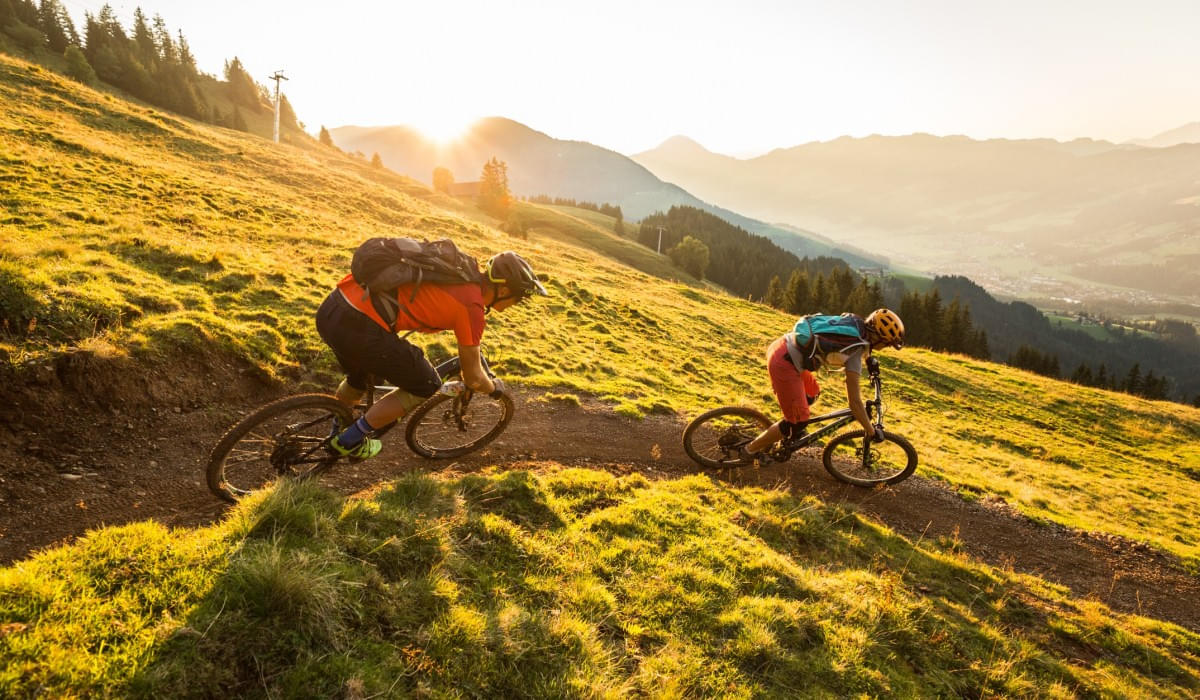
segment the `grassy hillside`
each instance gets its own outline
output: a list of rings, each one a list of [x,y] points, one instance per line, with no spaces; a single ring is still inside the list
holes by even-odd
[[[1200,690],[1200,635],[1148,619],[1113,614],[1100,604],[1071,598],[1043,581],[971,563],[956,552],[954,540],[914,543],[838,507],[760,489],[730,489],[701,476],[662,482],[589,470],[564,470],[535,475],[519,470],[442,481],[418,476],[388,484],[367,498],[346,500],[314,487],[284,487],[239,507],[219,526],[175,533],[151,523],[109,528],[0,572],[0,694],[165,697],[408,697],[849,697],[1194,697]]]
[[[243,358],[286,381],[336,369],[312,327],[314,308],[347,269],[352,247],[370,235],[450,236],[480,256],[512,246],[550,273],[552,298],[491,316],[485,347],[503,375],[529,385],[595,394],[629,416],[657,412],[689,414],[730,402],[772,407],[761,352],[790,319],[769,309],[691,284],[663,280],[619,261],[659,274],[678,274],[652,266],[662,259],[603,231],[581,228],[568,216],[521,242],[497,232],[480,213],[455,214],[465,207],[403,177],[376,170],[328,149],[302,150],[184,121],[87,90],[33,66],[0,58],[0,137],[6,185],[0,220],[0,349],[17,368],[66,350],[83,350],[131,364],[213,350]],[[908,349],[884,355],[891,427],[910,436],[921,454],[920,474],[944,479],[967,494],[999,497],[1033,517],[1141,540],[1194,561],[1200,553],[1193,515],[1200,510],[1200,410],[1078,387],[984,362]],[[435,356],[452,350],[446,336],[429,336],[426,347]],[[837,374],[823,378],[837,396]]]
[[[955,555],[953,541],[915,544],[816,501],[715,484],[704,477],[657,483],[584,471],[536,476],[498,473],[455,481],[414,479],[385,487],[371,499],[344,501],[328,493],[283,489],[209,529],[169,531],[150,523],[103,531],[0,572],[0,694],[151,694],[301,693],[362,697],[381,692],[506,694],[618,696],[631,692],[786,695],[807,683],[826,694],[1196,695],[1200,639],[1169,625],[1118,615],[1036,580],[979,567]],[[492,316],[485,346],[502,374],[525,385],[596,394],[623,414],[681,413],[728,403],[770,404],[761,351],[790,321],[784,316],[681,278],[644,250],[577,219],[541,207],[529,242],[506,237],[469,206],[325,148],[279,146],[240,133],[198,125],[77,86],[34,66],[0,58],[0,349],[15,383],[64,352],[91,353],[130,373],[189,370],[198,352],[217,352],[249,362],[291,385],[332,386],[334,365],[311,326],[316,305],[347,269],[351,248],[368,235],[450,236],[478,255],[515,247],[551,275],[552,298]],[[959,357],[907,350],[884,356],[890,427],[909,436],[921,454],[919,474],[944,479],[969,497],[1002,498],[1032,517],[1143,540],[1195,563],[1200,551],[1193,524],[1200,509],[1200,410],[1086,389]],[[426,349],[449,353],[449,340],[432,335]],[[836,398],[838,377],[824,378]]]

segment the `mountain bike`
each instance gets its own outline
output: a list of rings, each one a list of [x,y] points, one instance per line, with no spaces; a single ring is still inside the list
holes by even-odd
[[[264,405],[230,428],[211,451],[206,468],[207,487],[219,498],[232,503],[278,478],[309,479],[324,473],[341,460],[353,462],[362,460],[338,455],[327,449],[327,442],[373,405],[377,391],[384,393],[396,388],[385,384],[376,385],[372,378],[363,400],[353,410],[332,395],[312,393],[289,396]],[[513,415],[514,403],[509,395],[502,393],[498,399],[466,389],[454,395],[439,391],[418,406],[406,416],[405,439],[410,449],[425,458],[438,459],[459,457],[486,445],[503,432]],[[460,360],[455,357],[435,367],[444,385],[460,376]],[[375,438],[388,434],[404,417],[374,431]],[[494,377],[483,357],[482,364],[489,377]]]
[[[872,487],[883,484],[896,484],[909,477],[917,466],[917,453],[906,437],[884,430],[882,442],[860,429],[837,435],[823,449],[822,462],[826,470],[838,480],[857,486]],[[740,449],[773,423],[766,415],[752,408],[731,406],[715,409],[702,414],[689,423],[683,434],[684,449],[693,460],[707,468],[737,467],[745,465]],[[851,409],[845,409],[810,418],[805,427],[828,423],[818,430],[792,436],[764,452],[764,459],[777,462],[787,462],[798,449],[814,444],[855,420]],[[874,398],[864,403],[874,426],[883,428],[884,408],[879,363],[873,356],[867,359],[869,376],[874,389]]]

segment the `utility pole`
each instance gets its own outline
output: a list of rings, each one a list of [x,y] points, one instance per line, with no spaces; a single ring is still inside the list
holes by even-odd
[[[278,70],[268,79],[275,80],[274,122],[274,141],[278,144],[280,137],[280,88],[279,84],[280,80],[289,80],[283,74],[283,70]]]
[[[664,228],[662,225],[657,226],[658,237],[657,252],[661,255],[661,249],[662,235]]]

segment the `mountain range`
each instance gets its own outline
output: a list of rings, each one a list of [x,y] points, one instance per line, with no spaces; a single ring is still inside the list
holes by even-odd
[[[1184,143],[1200,143],[1200,120],[1161,133],[1149,139],[1138,139],[1127,142],[1134,145],[1159,148],[1175,146]]]
[[[346,126],[329,130],[335,144],[344,150],[379,154],[386,168],[430,184],[434,167],[449,168],[457,181],[478,180],[483,163],[494,156],[507,163],[510,189],[518,196],[544,195],[619,205],[626,219],[632,222],[679,204],[702,209],[750,232],[767,238],[800,257],[836,256],[858,265],[878,265],[882,260],[809,231],[768,224],[698,199],[680,186],[665,181],[624,155],[586,142],[557,139],[509,119],[495,117],[479,120],[460,138],[449,144],[434,143],[416,130],[405,126],[364,127]]]
[[[663,179],[674,182],[703,199],[760,219],[816,230],[926,271],[966,275],[999,293],[1097,298],[1167,297],[1196,304],[1200,296],[1200,143],[1151,148],[1091,140],[977,140],[962,136],[917,135],[848,137],[775,150],[756,158],[740,159],[713,153],[686,137],[675,137],[632,158]]]

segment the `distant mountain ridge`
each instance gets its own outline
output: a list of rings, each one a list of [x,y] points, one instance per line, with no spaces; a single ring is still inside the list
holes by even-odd
[[[1200,301],[1200,167],[1200,143],[1156,149],[1085,139],[1063,142],[1048,139],[979,141],[963,136],[914,135],[849,137],[785,148],[745,160],[712,153],[689,139],[677,137],[632,158],[663,179],[675,182],[700,198],[759,219],[820,231],[923,270],[970,276],[995,292],[1019,295],[1035,291],[1044,295],[1119,294],[1106,284],[1141,290],[1146,296]]]
[[[1130,144],[1146,147],[1159,148],[1165,148],[1187,143],[1200,143],[1200,120],[1161,133],[1148,139],[1140,139],[1129,141]]]
[[[557,139],[512,120],[496,117],[479,120],[459,141],[443,146],[431,142],[416,130],[402,126],[370,127],[345,126],[329,130],[334,142],[343,150],[379,154],[387,168],[430,184],[434,167],[448,167],[458,182],[478,179],[483,162],[494,156],[508,163],[509,186],[516,195],[544,195],[620,205],[627,220],[635,221],[678,204],[705,210],[736,226],[769,239],[800,257],[833,256],[842,258],[855,265],[879,265],[880,258],[836,245],[832,240],[816,234],[780,228],[701,200],[677,185],[666,182],[626,156],[586,142]]]

